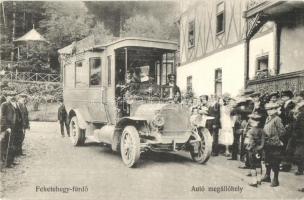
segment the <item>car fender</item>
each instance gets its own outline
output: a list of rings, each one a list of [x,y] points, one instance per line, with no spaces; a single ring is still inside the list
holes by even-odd
[[[120,137],[123,130],[125,126],[130,125],[134,125],[139,121],[144,122],[148,121],[146,119],[139,117],[123,117],[117,122],[115,128],[115,132],[114,132],[112,141],[113,141],[111,146],[113,151],[119,151]]]
[[[88,124],[85,120],[82,114],[81,115],[81,110],[79,109],[73,109],[69,112],[69,116],[70,120],[73,116],[76,116],[78,121],[78,124],[81,129],[86,129]]]

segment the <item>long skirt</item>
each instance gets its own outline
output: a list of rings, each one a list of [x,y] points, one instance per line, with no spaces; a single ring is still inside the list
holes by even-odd
[[[220,129],[219,132],[219,144],[226,145],[232,145],[234,140],[233,131],[233,129],[231,128],[223,128],[225,129]]]

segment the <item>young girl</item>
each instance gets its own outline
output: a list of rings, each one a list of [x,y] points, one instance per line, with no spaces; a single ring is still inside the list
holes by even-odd
[[[232,109],[229,103],[230,98],[229,97],[227,98],[226,96],[225,100],[221,99],[220,99],[219,103],[220,107],[220,118],[221,128],[219,134],[219,144],[225,145],[225,156],[230,157],[229,146],[233,144],[233,139],[234,141],[233,134],[233,122],[231,116],[231,111]]]
[[[261,123],[262,116],[261,116],[257,114],[253,114],[249,115],[250,120],[249,118],[250,127],[251,127],[247,133],[249,144],[245,147],[248,152],[249,161],[251,177],[252,177],[252,182],[248,185],[255,187],[262,183],[261,182],[262,169],[261,160],[262,150],[264,146],[265,137],[265,133],[261,127],[260,125]]]
[[[266,120],[264,128],[265,134],[265,146],[264,144],[265,157],[266,173],[263,179],[262,178],[262,182],[270,182],[272,187],[280,186],[279,185],[279,178],[278,180],[281,159],[281,155],[280,155],[283,144],[281,140],[280,139],[285,133],[285,129],[282,123],[281,119],[278,115],[278,110],[279,104],[270,102],[270,103],[266,104],[265,106],[268,116]],[[274,176],[271,182],[270,173],[271,175],[271,169],[274,173]]]

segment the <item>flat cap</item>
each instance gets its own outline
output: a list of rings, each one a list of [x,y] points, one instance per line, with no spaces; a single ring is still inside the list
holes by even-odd
[[[269,100],[270,99],[274,96],[277,98],[279,98],[279,95],[280,97],[278,90],[277,92],[273,92],[268,95]]]
[[[265,104],[265,109],[268,110],[274,109],[279,107],[281,106],[277,103],[270,102],[270,103]]]
[[[174,74],[169,74],[167,75],[169,79],[172,77],[174,77],[175,79],[176,75]]]
[[[286,90],[281,92],[281,96],[287,96],[291,98],[294,96],[292,91],[290,90]]]
[[[253,120],[257,121],[261,120],[262,116],[256,113],[255,113],[248,115],[249,118]]]
[[[255,92],[249,95],[251,97],[260,97],[261,93],[259,92]]]

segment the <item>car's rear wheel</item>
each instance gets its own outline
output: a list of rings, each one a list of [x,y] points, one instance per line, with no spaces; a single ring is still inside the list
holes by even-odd
[[[85,130],[80,128],[78,122],[78,120],[76,116],[73,116],[71,120],[69,125],[70,129],[70,137],[73,145],[76,146],[80,146],[84,144],[85,140]]]
[[[198,131],[198,135],[201,137],[201,141],[199,143],[199,148],[197,153],[196,154],[192,148],[190,151],[190,152],[192,159],[196,162],[201,164],[206,163],[209,159],[211,154],[212,148],[212,137],[208,129],[206,128],[200,128],[193,131]]]
[[[140,155],[140,140],[139,135],[137,129],[133,126],[126,126],[123,131],[121,138],[120,146],[121,154],[122,159],[125,165],[129,167],[134,167],[139,159]]]

